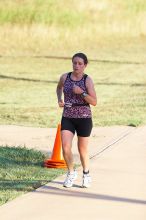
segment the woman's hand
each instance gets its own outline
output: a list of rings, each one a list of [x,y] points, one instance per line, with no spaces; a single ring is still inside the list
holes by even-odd
[[[64,107],[65,104],[64,104],[63,100],[60,100],[58,103],[59,107]]]
[[[78,94],[82,94],[84,91],[78,86],[74,84],[73,87],[73,93]]]

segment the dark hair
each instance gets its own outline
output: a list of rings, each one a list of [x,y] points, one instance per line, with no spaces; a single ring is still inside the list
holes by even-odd
[[[72,62],[74,58],[77,57],[82,58],[84,60],[84,64],[88,64],[88,60],[86,55],[83,53],[77,53],[73,55],[72,60]]]

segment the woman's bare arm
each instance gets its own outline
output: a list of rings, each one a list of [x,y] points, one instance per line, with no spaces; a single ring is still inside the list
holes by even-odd
[[[88,95],[85,97],[84,96],[85,101],[94,106],[98,105],[97,104],[97,99],[95,90],[94,85],[92,79],[88,76],[86,80],[86,84],[87,90]]]
[[[58,102],[59,107],[64,107],[64,102],[62,98],[63,90],[64,83],[67,76],[67,74],[63,74],[60,78],[59,82],[58,82],[56,90]]]

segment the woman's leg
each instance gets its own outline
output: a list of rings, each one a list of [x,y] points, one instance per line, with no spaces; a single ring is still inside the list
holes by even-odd
[[[78,147],[80,155],[80,157],[83,169],[83,178],[82,187],[83,187],[87,188],[91,186],[91,177],[89,173],[89,158],[88,147],[89,137],[82,137],[78,136]]]
[[[89,172],[89,158],[88,147],[89,137],[82,137],[78,136],[78,149],[80,156],[81,163],[83,168],[83,171],[87,172],[88,170]]]
[[[71,149],[72,147],[72,142],[74,135],[71,131],[67,130],[62,130],[61,133],[62,143],[63,155],[67,165],[68,169],[69,172],[73,172],[74,171],[73,156]]]

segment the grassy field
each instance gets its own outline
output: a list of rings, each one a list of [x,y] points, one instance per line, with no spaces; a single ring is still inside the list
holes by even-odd
[[[0,205],[1,205],[25,193],[32,191],[58,176],[64,173],[64,169],[48,169],[43,167],[43,162],[46,156],[42,153],[38,151],[33,150],[20,147],[14,148],[16,147],[7,147],[1,146],[0,149]]]
[[[132,125],[136,126],[146,123],[145,111],[146,105],[146,93],[145,89],[146,81],[146,62],[145,58],[146,44],[146,31],[145,18],[146,2],[143,0],[115,0],[105,0],[101,1],[97,0],[88,1],[88,0],[73,1],[57,0],[6,0],[5,3],[0,1],[0,73],[0,124],[18,124],[32,126],[51,127],[55,127],[60,120],[61,112],[57,107],[56,92],[55,92],[58,79],[62,73],[72,70],[71,61],[66,59],[57,59],[57,57],[70,57],[75,53],[79,51],[86,53],[90,60],[95,60],[95,62],[91,61],[86,71],[93,78],[98,98],[98,103],[97,107],[93,108],[94,126],[116,125]],[[56,59],[46,58],[45,57],[56,57]]]
[[[56,127],[56,126],[60,120],[62,110],[58,108],[56,96],[56,87],[60,74],[72,70],[71,61],[68,60],[37,58],[27,58],[24,57],[20,58],[1,58],[0,61],[0,124],[15,124],[31,126],[50,127]],[[94,120],[94,126],[119,125],[140,125],[146,123],[146,118],[145,114],[146,110],[146,88],[145,90],[146,82],[146,64],[135,59],[129,63],[118,63],[117,61],[111,62],[90,62],[85,73],[89,73],[94,80],[95,87],[98,99],[98,105],[92,108]],[[125,57],[125,60],[129,60],[126,57],[132,52],[130,47]],[[137,56],[143,56],[139,49],[139,55],[137,52]]]
[[[145,23],[146,17],[146,0],[140,0],[93,0],[90,1],[86,0],[54,0],[6,0],[0,2],[0,55],[4,56],[7,55],[57,55],[72,55],[73,52],[79,50],[88,50],[88,54],[96,56],[97,54],[98,45],[102,48],[109,44],[109,40],[116,44],[118,38],[119,42],[127,41],[131,42],[131,38],[141,38],[146,42],[146,27]]]
[[[3,24],[7,23],[18,24],[22,24],[26,23],[27,24],[38,23],[52,25],[60,26],[61,25],[66,26],[72,28],[81,25],[85,23],[95,23],[98,21],[97,18],[100,18],[100,23],[113,22],[114,18],[116,18],[117,22],[121,21],[125,22],[130,21],[132,22],[132,19],[136,19],[136,17],[143,18],[146,8],[146,2],[143,0],[128,0],[130,1],[122,0],[103,0],[101,1],[97,0],[93,0],[89,2],[88,0],[79,0],[81,1],[73,0],[67,0],[69,1],[63,0],[30,0],[32,1],[26,0],[6,0],[4,1],[0,1],[0,23]],[[106,16],[108,21],[104,20]]]

